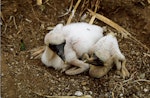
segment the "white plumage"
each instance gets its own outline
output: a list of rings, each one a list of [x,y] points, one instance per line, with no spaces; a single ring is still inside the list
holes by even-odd
[[[119,48],[117,40],[115,36],[111,33],[109,33],[109,34],[98,40],[100,41],[96,42],[96,44],[92,47],[91,51],[93,51],[96,55],[100,59],[105,62],[106,61],[112,56],[120,60],[125,60],[125,58],[123,54],[121,52]]]
[[[126,65],[126,61],[125,57],[121,52],[119,48],[117,40],[113,33],[110,33],[98,40],[95,45],[94,44],[90,51],[91,55],[92,54],[94,53],[98,58],[104,62],[104,68],[102,68],[106,70],[104,73],[101,69],[101,72],[97,73],[95,73],[93,74],[94,71],[98,69],[98,67],[94,66],[96,67],[94,67],[90,70],[90,74],[92,74],[92,76],[97,77],[101,77],[101,76],[106,74],[106,72],[107,72],[111,69],[113,61],[117,67],[118,72],[124,77],[129,76],[129,72],[127,70],[125,66]],[[120,72],[121,70],[121,74]]]
[[[74,70],[71,69],[66,71],[66,74],[71,75],[79,74],[80,73],[88,69],[89,68],[89,64],[82,61],[77,58],[81,57],[84,53],[88,53],[90,49],[99,39],[103,37],[103,29],[100,27],[95,25],[91,25],[87,23],[74,23],[64,26],[62,24],[58,24],[54,29],[55,30],[50,31],[45,37],[45,39],[44,41],[47,46],[50,44],[54,44],[57,45],[63,43],[65,41],[66,41],[66,45],[65,46],[64,51],[66,62],[72,65],[79,67],[78,69]],[[51,64],[53,63],[48,59],[49,57],[47,56],[46,58],[46,52],[44,52],[42,56],[42,62],[48,66],[51,65],[55,68],[55,64]],[[49,49],[45,50],[46,51]],[[61,66],[63,65],[58,65]]]

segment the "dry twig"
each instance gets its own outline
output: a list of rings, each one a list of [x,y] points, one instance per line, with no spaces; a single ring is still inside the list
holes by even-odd
[[[45,49],[45,46],[39,46],[41,47],[35,48],[34,49],[27,51],[31,53],[31,59],[34,59],[32,58],[36,59],[41,58],[41,56]]]
[[[150,54],[148,53],[144,53],[144,56],[146,56],[150,57]]]
[[[70,24],[73,17],[75,13],[77,8],[79,5],[81,1],[82,0],[78,0],[73,10],[72,11],[72,12],[69,17],[67,23],[68,24]]]
[[[100,1],[98,0],[97,0],[95,6],[94,13],[96,13],[99,6]],[[93,24],[94,21],[96,17],[96,15],[93,15],[89,23],[89,24]]]
[[[3,33],[7,33],[6,32],[8,25],[6,23],[5,26]]]
[[[16,22],[15,16],[11,16],[13,17],[13,21],[16,29],[18,29]]]
[[[0,16],[4,23],[5,23],[5,20],[3,15],[1,11],[0,12]]]
[[[135,80],[132,82],[130,83],[141,82],[148,82],[146,83],[150,84],[150,80],[142,79],[137,79],[139,80]]]
[[[98,14],[89,9],[88,10],[91,14],[92,16],[96,16],[96,18],[100,20],[110,26],[114,28],[120,33],[121,33],[122,36],[126,38],[130,37],[131,38],[138,43],[145,49],[149,51],[149,48],[147,47],[133,36],[127,31],[123,28],[111,20],[100,14]]]
[[[98,14],[89,9],[88,10],[91,14],[93,17],[95,14],[96,18],[110,26],[114,28],[118,31],[125,37],[126,37],[131,34],[127,32],[129,31],[127,31],[123,28],[111,20],[100,14]]]

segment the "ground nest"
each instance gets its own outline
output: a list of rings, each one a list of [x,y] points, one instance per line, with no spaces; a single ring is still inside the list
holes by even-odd
[[[109,29],[117,33],[117,37],[119,44],[120,49],[125,56],[127,60],[127,68],[130,72],[130,76],[127,80],[123,79],[115,73],[115,68],[112,69],[108,74],[103,77],[99,79],[95,79],[89,76],[87,72],[77,75],[73,76],[68,76],[55,70],[52,68],[48,68],[43,65],[39,59],[31,59],[30,50],[44,45],[43,39],[46,34],[53,27],[57,24],[60,23],[66,24],[70,15],[75,7],[77,0],[43,0],[41,4],[37,5],[36,0],[22,0],[24,1],[16,0],[4,0],[0,2],[2,7],[1,16],[2,21],[1,46],[1,70],[2,68],[1,75],[1,97],[8,98],[41,98],[51,96],[74,96],[76,91],[78,91],[84,95],[90,95],[94,98],[150,98],[150,54],[148,50],[150,49],[150,0],[123,0],[125,1],[117,0],[82,0],[78,6],[70,22],[81,22],[79,21],[89,22],[92,16],[88,10],[88,9],[106,17],[116,23],[125,30],[129,33],[127,38],[121,33],[116,29],[104,22],[96,18],[90,23],[96,24],[100,26],[105,26]]]

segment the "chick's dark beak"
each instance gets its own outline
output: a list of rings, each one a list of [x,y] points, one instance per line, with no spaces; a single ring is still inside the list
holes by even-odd
[[[65,41],[64,43],[57,45],[49,44],[49,48],[53,50],[52,51],[56,53],[64,62],[65,60],[64,51]]]

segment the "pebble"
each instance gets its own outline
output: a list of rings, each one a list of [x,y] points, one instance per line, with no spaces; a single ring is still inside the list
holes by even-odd
[[[71,96],[72,94],[73,93],[69,92],[68,91],[67,96]]]
[[[30,59],[33,59],[33,56],[31,56]]]
[[[2,78],[4,75],[4,73],[1,73]]]
[[[89,91],[89,94],[92,95],[94,93],[91,91]]]
[[[120,97],[123,97],[123,94],[121,92]]]
[[[38,76],[39,76],[39,74],[35,75]]]
[[[19,62],[17,61],[14,63],[19,64]]]
[[[80,91],[76,91],[74,95],[77,96],[83,96],[83,93]]]
[[[83,90],[89,90],[91,89],[85,86],[83,86]]]
[[[69,81],[73,82],[76,80],[72,79]]]
[[[13,65],[16,63],[14,62],[10,63]]]
[[[147,88],[144,88],[144,91],[145,93],[149,91]]]
[[[82,84],[81,85],[85,86],[85,85],[88,83],[84,81],[80,83]]]
[[[12,51],[14,51],[14,49],[12,48],[9,49]]]
[[[30,23],[32,22],[32,21],[26,18],[25,20]]]

